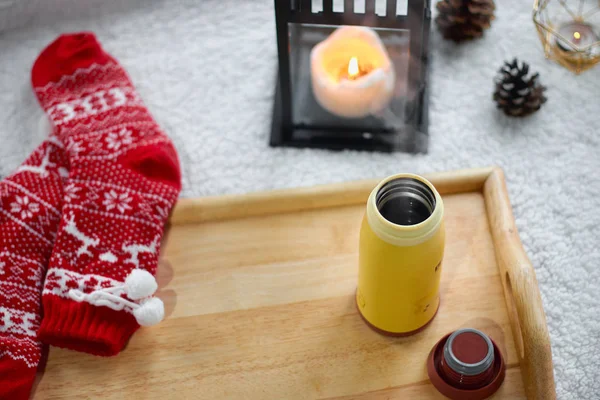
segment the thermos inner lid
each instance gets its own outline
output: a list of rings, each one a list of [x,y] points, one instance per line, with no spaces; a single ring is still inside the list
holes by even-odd
[[[434,346],[429,354],[426,361],[428,375],[434,387],[442,394],[452,400],[481,400],[489,398],[498,390],[504,381],[506,367],[500,349],[488,336],[477,330],[468,328],[456,331],[441,338]],[[475,368],[469,372],[481,371],[475,375],[457,372],[454,368],[458,369],[460,364]],[[488,360],[492,360],[491,364],[487,365]],[[490,354],[488,345],[492,350]]]
[[[494,359],[494,347],[488,336],[475,329],[468,328],[455,331],[449,338],[444,347],[444,359],[449,367],[453,370],[464,375],[477,375],[486,371],[493,365]]]
[[[387,182],[378,192],[376,196],[376,206],[382,216],[391,223],[408,226],[418,224],[426,220],[434,211],[436,204],[435,196],[431,189],[424,183],[414,178],[401,177]]]

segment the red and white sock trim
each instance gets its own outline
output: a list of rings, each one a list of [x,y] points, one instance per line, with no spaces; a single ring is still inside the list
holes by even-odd
[[[60,268],[50,268],[47,273],[43,291],[43,295],[53,295],[61,297],[65,299],[70,299],[69,291],[74,289],[82,292],[88,294],[98,290],[105,289],[122,285],[124,283],[119,281],[99,275],[93,274],[81,274],[74,271]],[[127,312],[132,313],[132,307],[126,307],[123,309]]]
[[[33,369],[33,374],[40,361],[41,355],[42,345],[35,337],[25,337],[21,336],[19,339],[19,345],[14,347],[13,343],[9,343],[6,338],[0,337],[0,358],[4,357],[8,357],[17,362],[23,362],[27,369]],[[14,314],[14,318],[18,318],[18,314]],[[35,329],[39,328],[39,322]]]

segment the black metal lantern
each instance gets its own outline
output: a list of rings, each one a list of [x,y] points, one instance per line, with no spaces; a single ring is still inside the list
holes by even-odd
[[[426,152],[428,143],[427,126],[428,103],[427,86],[428,47],[431,16],[430,0],[338,0],[275,0],[279,71],[276,87],[270,145],[281,146],[389,151]]]

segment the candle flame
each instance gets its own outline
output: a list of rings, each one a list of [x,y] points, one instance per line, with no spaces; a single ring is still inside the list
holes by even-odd
[[[581,36],[580,32],[574,32],[573,35],[575,39],[580,39],[581,37]]]
[[[358,62],[357,57],[352,57],[349,62],[348,67],[348,75],[351,79],[352,78],[359,74],[359,66]]]

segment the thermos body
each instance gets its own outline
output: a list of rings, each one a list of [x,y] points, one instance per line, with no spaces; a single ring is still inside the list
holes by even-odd
[[[411,174],[399,174],[384,179],[370,194],[360,233],[359,254],[359,277],[356,299],[359,310],[365,320],[373,327],[383,333],[402,336],[414,333],[427,325],[434,317],[439,306],[439,286],[445,239],[443,202],[440,195],[430,182],[419,176]]]

